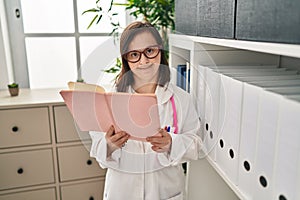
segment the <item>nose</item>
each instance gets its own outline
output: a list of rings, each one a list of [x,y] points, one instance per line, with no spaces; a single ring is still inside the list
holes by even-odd
[[[145,64],[149,63],[149,60],[144,54],[143,52],[141,55],[140,62],[140,64]]]

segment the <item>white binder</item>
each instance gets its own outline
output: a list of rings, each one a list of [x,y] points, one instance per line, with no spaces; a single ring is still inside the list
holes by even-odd
[[[239,155],[240,155],[239,148],[240,134],[241,118],[242,108],[243,90],[243,86],[242,81],[231,78],[232,74],[236,74],[237,72],[236,70],[217,70],[225,74],[220,75],[221,79],[219,88],[220,98],[218,110],[219,116],[217,129],[219,133],[217,142],[215,142],[216,146],[216,162],[219,167],[226,173],[231,181],[237,185],[238,181]],[[243,76],[247,75],[258,76],[268,76],[286,74],[286,71],[281,71],[276,68],[272,70],[267,69],[254,70],[250,69],[240,70],[238,73]],[[215,83],[219,83],[216,80]]]
[[[278,86],[295,85],[300,85],[300,79],[298,80],[289,80],[267,81],[262,81],[256,82],[244,83],[243,97],[242,118],[241,124],[240,143],[239,168],[238,182],[238,186],[243,193],[250,198],[254,195],[253,187],[249,187],[249,184],[254,184],[256,180],[254,176],[253,170],[255,167],[255,155],[257,135],[257,125],[258,113],[259,97],[260,93],[264,90],[264,87]]]
[[[215,147],[217,144],[219,136],[218,123],[219,115],[220,85],[220,75],[209,68],[206,68],[206,82],[207,84],[205,90],[205,99],[204,132],[204,144],[209,155],[212,160],[216,160]]]
[[[216,156],[215,149],[218,144],[219,140],[220,131],[219,130],[219,113],[225,113],[220,111],[219,112],[219,108],[223,109],[225,105],[225,102],[220,102],[220,90],[222,93],[223,89],[219,87],[224,87],[220,83],[220,72],[230,72],[234,73],[238,71],[239,73],[243,74],[247,74],[251,72],[258,76],[261,73],[267,74],[271,74],[285,73],[285,69],[275,68],[276,66],[240,66],[208,66],[204,67],[199,65],[199,73],[203,74],[204,80],[203,78],[204,83],[200,80],[201,89],[198,93],[200,94],[204,92],[203,96],[205,97],[205,105],[200,103],[200,107],[204,106],[205,111],[202,117],[204,120],[203,124],[204,130],[203,141],[206,149],[209,153],[210,157],[214,160],[216,160]],[[221,118],[223,119],[223,115]]]
[[[272,195],[274,184],[272,178],[274,167],[275,162],[274,162],[276,147],[276,143],[278,120],[279,108],[280,102],[283,96],[269,91],[264,90],[260,95],[259,113],[258,120],[257,142],[255,163],[254,172],[255,183],[251,186],[254,187],[253,199],[272,199]]]
[[[198,83],[196,86],[196,91],[197,101],[196,105],[197,111],[199,115],[201,124],[201,137],[204,142],[204,130],[205,112],[205,99],[206,81],[206,71],[205,69],[206,67],[199,65],[197,69],[197,77]]]
[[[300,102],[300,95],[287,95],[286,98],[298,101]]]
[[[245,73],[247,70],[248,74],[250,72],[255,72],[256,75],[259,72],[275,72],[280,72],[285,71],[290,73],[290,71],[285,68],[266,68],[262,67],[258,68],[230,68],[214,67],[210,69],[212,69],[217,72],[225,74],[227,73],[234,74]]]
[[[279,93],[283,95],[293,95],[300,94],[300,86],[292,86],[288,87],[288,86],[286,87],[279,87],[273,88],[275,87],[268,88],[266,89],[277,93]]]
[[[277,153],[275,161],[274,186],[274,190],[273,194],[272,199],[300,199],[300,194],[299,190],[300,186],[300,133],[299,135],[300,125],[299,121],[300,117],[300,103],[293,100],[288,99],[284,98],[281,102],[279,114],[278,127],[277,149]]]
[[[274,65],[218,65],[214,66],[205,66],[208,67],[212,69],[217,69],[215,68],[222,69],[265,69],[278,68],[278,66]]]
[[[248,83],[252,84],[262,87],[271,87],[278,86],[282,87],[287,86],[300,86],[300,76],[299,79],[285,80],[268,81],[264,80],[265,81],[257,81],[250,82]]]
[[[240,148],[238,173],[238,186],[243,193],[251,199],[253,194],[254,194],[253,187],[249,187],[249,185],[257,183],[253,172],[255,164],[255,157],[257,137],[258,110],[259,106],[259,98],[260,94],[263,89],[259,87],[246,83],[244,83],[243,98],[242,114],[241,121],[240,144]]]
[[[233,77],[238,80],[240,80],[244,82],[248,82],[263,81],[272,81],[285,80],[300,79],[300,75],[290,75],[280,74],[282,75],[277,76],[279,75],[261,76],[239,75],[233,76],[235,75],[230,75]]]
[[[225,72],[227,76],[243,76],[241,77],[248,76],[258,77],[267,76],[274,77],[282,75],[288,75],[296,73],[296,71],[291,71],[283,70],[279,68],[269,69],[271,68],[264,68],[262,65],[260,69],[237,69],[230,69],[228,66],[227,69],[222,69],[218,68],[216,71],[215,67],[206,67],[205,70],[206,79],[205,81],[207,84],[205,90],[205,96],[204,129],[204,144],[206,148],[210,153],[210,157],[218,162],[216,156],[215,149],[217,145],[220,146],[220,142],[219,139],[220,135],[219,126],[219,118],[223,119],[225,117],[217,115],[223,112],[218,109],[224,109],[225,102],[220,100],[220,92],[223,92],[222,85],[220,82],[220,78],[219,74]],[[235,176],[233,179],[237,179]]]
[[[296,75],[298,71],[294,70],[284,70],[286,71],[278,70],[277,68],[273,70],[272,73],[268,73],[270,72],[269,70],[265,71],[254,70],[249,71],[246,73],[242,71],[232,72],[222,72],[223,74],[233,76],[265,76],[271,76],[292,75]]]
[[[240,125],[242,106],[243,83],[228,76],[220,75],[221,77],[220,97],[219,122],[218,129],[220,132],[219,141],[218,145],[216,149],[216,161],[219,166],[233,183],[237,184],[238,172],[239,145],[240,131]]]

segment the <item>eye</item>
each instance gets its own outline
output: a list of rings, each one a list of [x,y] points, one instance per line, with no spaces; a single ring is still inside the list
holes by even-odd
[[[145,51],[146,54],[149,55],[150,55],[154,54],[155,50],[155,48],[147,48]]]
[[[127,56],[130,60],[131,59],[138,58],[140,53],[138,52],[132,51],[134,52],[129,52]]]

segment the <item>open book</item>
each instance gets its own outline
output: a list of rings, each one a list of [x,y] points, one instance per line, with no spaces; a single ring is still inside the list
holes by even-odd
[[[107,132],[112,124],[117,132],[122,130],[131,135],[130,139],[145,141],[145,138],[157,134],[160,127],[159,115],[156,94],[137,94],[114,92],[107,92],[101,87],[96,85],[81,83],[69,82],[69,90],[63,90],[59,92],[63,98],[75,121],[81,131],[96,131]]]

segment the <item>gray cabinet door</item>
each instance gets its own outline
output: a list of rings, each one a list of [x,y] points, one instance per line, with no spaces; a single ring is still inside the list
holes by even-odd
[[[237,39],[249,40],[262,41],[277,42],[290,43],[300,43],[300,0],[250,0],[237,0],[237,7],[236,30],[236,35]]]
[[[175,0],[175,19],[176,29],[177,33],[182,34],[202,36],[206,37],[227,38],[234,38],[234,26],[235,4],[235,0],[185,0]]]
[[[197,36],[203,36],[221,38],[234,38],[234,20],[235,0],[198,0],[198,17],[197,21],[198,25]]]
[[[197,25],[198,27],[197,20],[197,0],[175,0],[175,24],[176,32],[179,34],[193,35],[197,35]]]

